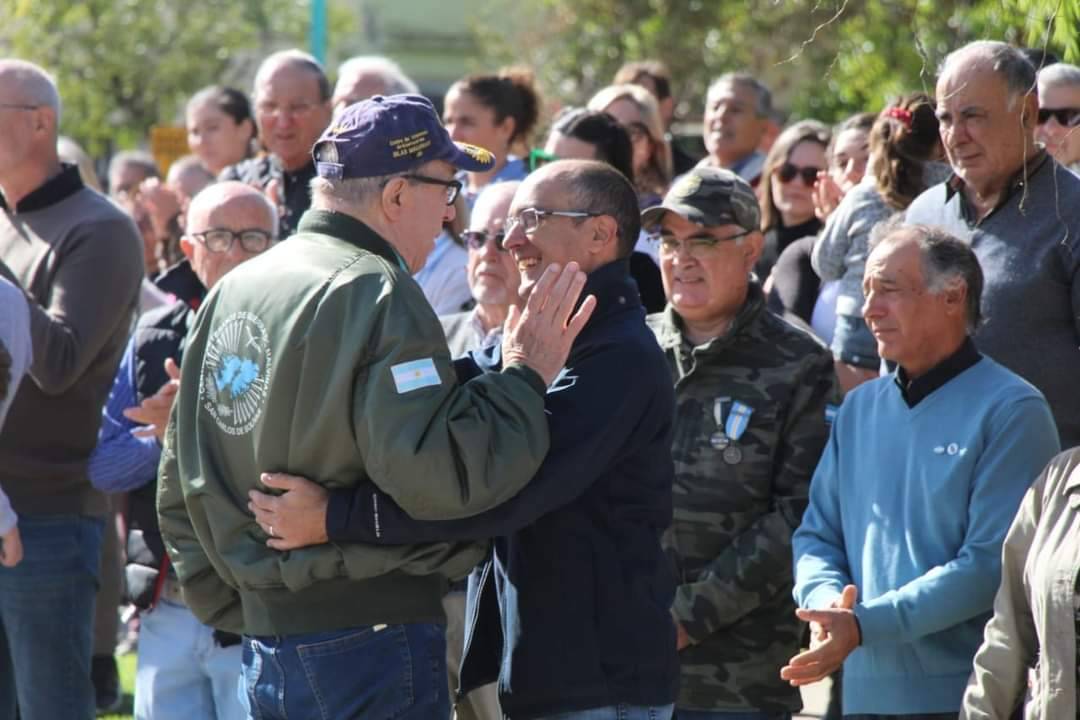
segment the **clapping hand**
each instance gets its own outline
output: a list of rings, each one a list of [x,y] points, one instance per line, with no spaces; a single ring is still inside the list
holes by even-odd
[[[840,668],[846,658],[861,642],[860,632],[853,610],[857,600],[857,588],[853,585],[847,585],[828,610],[814,610],[798,609],[795,614],[801,619],[810,623],[811,633],[810,649],[793,657],[787,666],[781,668],[781,677],[794,686],[808,685],[820,681]]]

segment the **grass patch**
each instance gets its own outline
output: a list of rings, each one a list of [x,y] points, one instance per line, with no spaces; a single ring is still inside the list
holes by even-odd
[[[130,653],[116,656],[122,693],[122,703],[118,712],[97,716],[105,720],[132,720],[134,687],[137,653]]]

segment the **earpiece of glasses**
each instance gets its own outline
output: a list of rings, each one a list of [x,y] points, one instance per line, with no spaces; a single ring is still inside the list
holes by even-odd
[[[493,240],[497,249],[502,252],[506,251],[504,244],[506,233],[502,231],[492,234],[485,231],[477,231],[469,230],[462,233],[462,237],[466,245],[469,249],[478,251],[484,249],[489,238]]]

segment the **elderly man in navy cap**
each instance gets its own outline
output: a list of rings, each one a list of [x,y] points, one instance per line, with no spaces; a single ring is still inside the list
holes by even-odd
[[[459,383],[438,321],[411,274],[421,267],[459,189],[454,170],[486,171],[495,159],[484,149],[453,144],[428,100],[415,95],[371,98],[346,110],[313,148],[317,177],[312,183],[312,207],[300,221],[297,235],[224,276],[207,298],[189,335],[178,396],[165,438],[159,481],[159,524],[190,610],[205,624],[244,635],[243,680],[253,716],[267,718],[448,717],[442,599],[447,578],[461,577],[482,559],[484,545],[474,542],[431,542],[386,546],[324,544],[282,554],[273,549],[274,525],[259,525],[246,508],[247,492],[260,486],[260,469],[311,476],[331,490],[369,481],[417,519],[478,514],[513,496],[533,477],[549,446],[543,396],[566,362],[568,350],[596,304],[589,298],[574,312],[585,278],[574,262],[544,272],[524,309],[509,319],[503,339],[503,370]]]

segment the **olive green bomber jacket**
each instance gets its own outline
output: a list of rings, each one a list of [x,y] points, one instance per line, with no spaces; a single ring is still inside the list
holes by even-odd
[[[192,612],[208,625],[251,635],[277,635],[324,631],[364,624],[439,621],[445,579],[462,576],[482,558],[484,545],[444,543],[387,547],[325,544],[282,553],[266,547],[267,537],[247,509],[247,491],[257,487],[261,471],[282,471],[311,478],[328,488],[346,487],[368,477],[417,519],[454,519],[482,512],[513,496],[534,474],[549,446],[542,379],[521,365],[458,384],[438,319],[392,247],[361,222],[341,213],[313,210],[304,215],[297,234],[227,274],[207,297],[192,328],[159,473],[158,507],[163,537]]]

